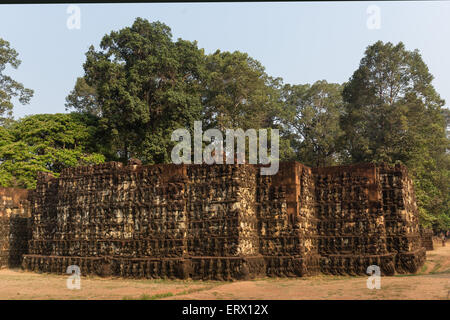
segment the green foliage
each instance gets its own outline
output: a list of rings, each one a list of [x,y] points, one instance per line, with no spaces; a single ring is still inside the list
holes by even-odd
[[[404,163],[408,162],[418,146],[416,139],[430,139],[431,135],[423,136],[417,136],[419,123],[414,123],[417,119],[427,124],[420,126],[427,131],[432,130],[429,125],[439,117],[441,108],[444,103],[434,89],[431,83],[433,78],[417,51],[407,51],[401,42],[395,46],[390,43],[384,44],[380,41],[368,47],[358,69],[354,73],[351,79],[345,86],[343,94],[346,110],[342,123],[343,127],[346,132],[346,150],[351,161],[383,161],[392,163],[398,160]],[[440,124],[436,123],[436,130],[441,131]],[[429,132],[435,136],[442,134]]]
[[[341,123],[342,127],[345,132],[343,156],[347,162],[383,161],[391,164],[399,162],[407,165],[413,177],[423,226],[432,226],[436,229],[442,228],[449,229],[449,197],[450,183],[449,174],[450,166],[448,150],[450,146],[450,142],[446,134],[447,121],[445,115],[449,113],[443,109],[444,103],[432,85],[433,78],[418,51],[407,51],[402,43],[396,44],[378,42],[368,47],[359,67],[344,88],[343,94],[345,110]]]
[[[11,100],[14,98],[18,98],[19,102],[23,104],[27,104],[33,95],[33,90],[25,88],[22,84],[3,74],[3,72],[8,64],[16,70],[22,62],[18,58],[18,53],[12,48],[10,46],[9,42],[0,38],[0,125],[8,123],[12,118],[13,105]]]
[[[416,163],[410,165],[413,171],[415,184],[415,192],[420,213],[421,223],[423,226],[432,227],[436,230],[448,230],[450,226],[450,158],[448,154],[442,156],[438,159],[433,159],[429,156],[425,154],[421,159],[416,160]]]
[[[268,127],[273,124],[272,120],[279,111],[279,92],[278,87],[281,79],[274,79],[268,76],[260,62],[250,57],[245,53],[237,52],[222,52],[218,51],[206,57],[206,63],[207,77],[203,102],[204,107],[203,113],[206,126],[220,129],[231,128],[240,128],[244,130],[251,128],[256,129]]]
[[[207,56],[198,48],[196,43],[179,39],[174,43],[169,27],[159,22],[152,23],[138,17],[133,25],[105,36],[100,43],[101,50],[96,51],[92,46],[86,54],[85,75],[83,79],[78,79],[74,89],[67,98],[66,107],[80,111],[100,115],[101,119],[100,124],[109,135],[114,150],[124,162],[131,157],[138,157],[145,163],[161,163],[170,161],[170,153],[174,143],[169,140],[174,129],[183,128],[193,129],[194,120],[204,120],[204,128],[257,128],[270,127],[280,112],[279,90],[280,80],[269,77],[261,64],[244,53],[238,52],[216,52]]]
[[[66,110],[73,110],[77,112],[86,113],[91,114],[97,116],[101,116],[101,109],[97,101],[97,94],[95,89],[87,84],[84,77],[79,77],[76,81],[75,87],[66,98]]]
[[[177,128],[192,128],[194,120],[199,120],[201,112],[201,93],[200,89],[204,56],[202,50],[198,49],[196,43],[179,39],[173,43],[170,28],[159,22],[151,23],[139,17],[131,26],[104,36],[100,44],[101,50],[96,51],[92,46],[86,54],[87,59],[84,65],[86,83],[96,90],[97,100],[102,117],[100,123],[110,137],[114,151],[124,160],[133,157],[138,157],[145,163],[158,163],[169,162],[172,143],[170,139],[172,131]]]
[[[285,85],[283,89],[283,99],[289,115],[283,121],[292,146],[295,151],[300,162],[312,166],[328,166],[338,164],[339,141],[343,134],[339,124],[343,104],[341,94],[342,89],[341,85],[337,84],[328,83],[324,80],[315,82],[313,85]]]
[[[8,128],[0,127],[0,136],[5,138],[0,144],[0,186],[11,187],[34,188],[36,181],[37,171],[52,172],[56,177],[63,168],[82,165],[97,164],[105,161],[105,156],[95,151],[103,148],[97,144],[101,141],[100,134],[97,128],[98,122],[97,118],[86,114],[71,113],[73,114],[43,114],[26,117],[14,123]]]
[[[358,68],[346,84],[329,83],[324,80],[302,85],[283,85],[281,79],[269,76],[260,62],[241,52],[217,52],[207,55],[192,42],[179,39],[174,41],[169,27],[162,23],[137,18],[131,27],[127,27],[104,36],[97,51],[92,45],[86,54],[83,77],[77,79],[75,86],[66,99],[66,108],[77,112],[65,115],[38,115],[25,118],[16,123],[3,121],[0,131],[0,185],[33,187],[37,170],[59,173],[65,167],[119,159],[125,161],[132,157],[140,158],[144,163],[170,163],[170,155],[174,142],[170,141],[172,132],[179,128],[186,128],[192,131],[194,120],[203,120],[203,128],[280,129],[280,160],[296,160],[311,166],[325,166],[361,162],[403,163],[408,167],[415,184],[415,189],[422,224],[436,229],[450,229],[450,161],[449,146],[450,113],[432,84],[432,76],[418,51],[408,51],[401,42],[396,45],[379,41],[367,48]],[[7,64],[17,68],[20,63],[15,52],[6,41],[0,39],[0,115],[10,116],[12,108],[11,99],[18,96],[20,102],[28,103],[33,91],[1,74]]]

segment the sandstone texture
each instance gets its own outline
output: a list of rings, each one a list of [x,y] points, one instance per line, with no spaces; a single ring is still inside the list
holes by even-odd
[[[28,252],[28,241],[30,237],[31,230],[30,225],[30,209],[27,190],[11,188],[0,188],[0,267],[19,267],[22,262],[22,255]]]
[[[430,251],[434,250],[433,237],[434,235],[432,230],[430,229],[421,228],[420,230],[421,234],[421,239],[422,247],[423,247],[427,250],[425,251]]]
[[[23,267],[28,270],[57,273],[65,273],[69,265],[79,265],[82,275],[91,274],[141,278],[180,278],[228,280],[253,278],[260,276],[289,276],[296,277],[321,273],[332,274],[366,274],[367,266],[376,265],[380,267],[382,274],[413,273],[424,263],[425,255],[413,188],[405,167],[370,164],[322,168],[309,168],[297,162],[280,163],[279,173],[272,176],[260,175],[260,165],[159,165],[143,166],[137,160],[125,165],[113,162],[100,165],[65,169],[58,179],[43,173],[38,176],[37,189],[28,193],[31,215],[31,238],[28,243],[28,253],[23,256]]]

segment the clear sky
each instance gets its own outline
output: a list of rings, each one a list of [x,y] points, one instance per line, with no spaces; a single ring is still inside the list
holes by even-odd
[[[232,51],[237,50],[245,52],[262,63],[270,75],[283,78],[285,83],[300,84],[325,79],[330,82],[346,82],[357,67],[366,47],[378,40],[395,42],[403,41],[409,50],[419,49],[434,78],[433,85],[450,106],[450,1],[403,2],[373,2],[225,3],[106,4],[80,4],[81,29],[68,29],[66,22],[70,15],[67,11],[68,5],[0,5],[0,37],[10,42],[12,47],[18,51],[22,63],[18,70],[8,69],[4,72],[36,92],[29,105],[15,104],[15,118],[30,114],[65,112],[65,98],[74,85],[76,78],[83,75],[84,54],[92,43],[97,49],[101,39],[106,33],[131,25],[137,16],[153,21],[158,20],[170,26],[174,37],[198,41],[198,45],[209,54],[217,49]],[[366,22],[371,15],[366,12],[371,4],[380,8],[380,29],[369,29]]]

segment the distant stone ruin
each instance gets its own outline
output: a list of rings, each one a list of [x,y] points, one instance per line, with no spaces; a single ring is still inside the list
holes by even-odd
[[[424,262],[426,253],[422,243],[413,188],[405,167],[369,164],[311,169],[297,162],[280,163],[278,174],[271,176],[260,175],[260,165],[159,165],[143,166],[136,162],[126,166],[113,162],[100,165],[65,169],[58,179],[46,174],[39,175],[36,189],[28,194],[31,210],[31,238],[28,244],[28,253],[23,256],[23,267],[28,270],[57,273],[65,273],[68,266],[78,265],[83,275],[92,274],[142,278],[180,278],[228,280],[252,278],[262,276],[305,276],[319,273],[334,274],[365,275],[369,265],[378,265],[385,276],[396,273],[415,273]]]
[[[421,234],[422,246],[427,250],[425,251],[430,251],[434,250],[433,237],[433,231],[430,229],[421,228],[420,230]]]

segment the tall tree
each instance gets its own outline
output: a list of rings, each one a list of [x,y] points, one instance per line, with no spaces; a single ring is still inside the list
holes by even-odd
[[[379,41],[367,48],[358,68],[344,88],[343,96],[346,103],[346,110],[342,124],[346,132],[348,157],[353,161],[370,161],[375,160],[391,162],[397,160],[407,162],[417,143],[411,137],[417,129],[416,124],[408,123],[413,113],[424,121],[429,118],[432,123],[441,113],[441,108],[444,104],[432,85],[433,76],[429,72],[418,51],[407,51],[402,43],[395,45]],[[442,139],[442,130],[438,129],[434,136]],[[432,138],[428,134],[426,138]]]
[[[127,27],[104,36],[100,44],[101,49],[97,51],[91,46],[86,55],[87,59],[84,65],[86,84],[95,89],[101,117],[100,123],[108,132],[113,142],[114,149],[123,160],[133,157],[138,157],[146,163],[154,163],[169,162],[172,143],[170,139],[173,130],[181,127],[192,128],[194,120],[199,120],[201,113],[201,82],[204,63],[203,50],[198,49],[196,42],[191,42],[180,39],[173,41],[170,28],[161,22],[150,22],[138,17],[131,27]]]
[[[342,86],[338,84],[330,83],[323,80],[315,82],[313,85],[285,85],[283,89],[283,100],[289,115],[283,122],[291,141],[291,145],[297,154],[297,159],[301,162],[313,166],[328,166],[338,163],[339,141],[343,134],[339,122],[343,109],[342,94]]]
[[[87,84],[84,77],[79,77],[76,81],[75,87],[66,98],[66,110],[72,110],[81,113],[86,113],[91,114],[97,116],[101,116],[101,109],[98,103],[97,98],[97,94],[95,89]]]
[[[25,104],[29,103],[30,100],[33,95],[33,90],[25,88],[22,84],[14,80],[9,76],[2,74],[8,65],[16,69],[18,68],[21,62],[18,58],[18,53],[11,47],[9,42],[0,38],[0,125],[7,123],[8,121],[12,119],[12,114],[13,106],[12,99],[17,98],[20,103]]]
[[[415,182],[417,196],[421,212],[422,222],[429,225],[436,222],[438,218],[449,212],[448,205],[449,201],[448,158],[449,139],[445,136],[446,125],[443,109],[444,102],[434,88],[432,84],[433,77],[417,50],[407,51],[403,43],[393,44],[379,41],[367,48],[358,68],[345,86],[343,93],[345,112],[342,118],[342,126],[345,132],[345,148],[342,152],[349,162],[374,161],[382,161],[390,163],[400,162],[406,164],[411,169]]]
[[[239,51],[232,52],[222,52],[218,50],[206,58],[206,66],[207,74],[203,101],[204,109],[204,119],[207,125],[222,130],[226,128],[241,128],[245,130],[249,128],[257,129],[271,126],[280,111],[279,96],[279,88],[281,79],[268,76],[260,62]]]

